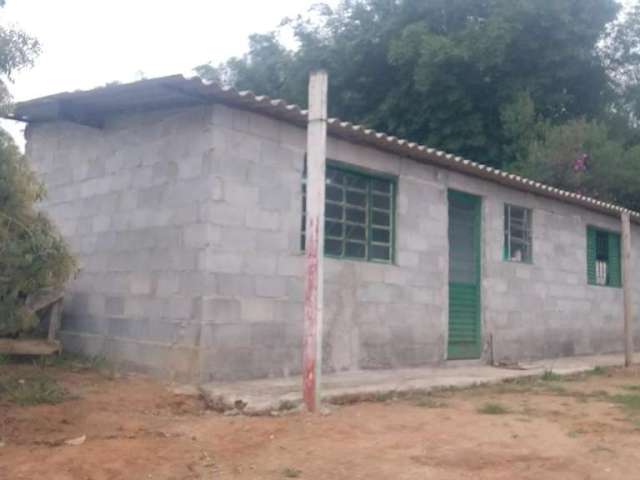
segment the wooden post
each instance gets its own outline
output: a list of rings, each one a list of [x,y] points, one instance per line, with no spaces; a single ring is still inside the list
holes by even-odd
[[[62,298],[57,300],[51,305],[51,309],[49,315],[48,340],[50,342],[55,342],[58,330],[60,326],[60,319],[63,299]]]
[[[303,372],[303,396],[306,407],[310,412],[315,412],[320,402],[320,382],[322,362],[323,287],[324,218],[325,200],[325,181],[327,110],[327,73],[323,71],[313,71],[310,76],[309,84],[307,146],[306,234],[305,239],[306,261],[304,305]]]
[[[632,291],[633,287],[632,272],[631,237],[630,214],[626,209],[621,215],[622,247],[622,272],[623,276],[622,281],[623,285],[624,307],[624,336],[625,358],[625,366],[628,367],[633,363],[633,306]]]

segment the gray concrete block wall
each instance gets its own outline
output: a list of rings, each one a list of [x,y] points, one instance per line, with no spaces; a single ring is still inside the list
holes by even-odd
[[[157,112],[110,119],[104,129],[99,130],[68,123],[57,123],[29,126],[27,153],[49,189],[49,197],[43,206],[58,224],[79,258],[81,271],[68,290],[61,335],[68,348],[105,356],[116,362],[174,377],[191,377],[198,368],[198,340],[201,335],[199,309],[201,296],[215,286],[215,278],[201,267],[201,254],[210,243],[218,241],[220,233],[200,220],[201,206],[221,199],[223,184],[205,174],[206,156],[211,147],[211,106],[187,110]]]
[[[304,258],[300,249],[301,179],[307,137],[303,129],[244,111],[215,105],[114,117],[102,131],[67,123],[46,124],[29,127],[27,152],[50,189],[49,199],[45,205],[80,257],[83,271],[71,285],[63,323],[63,339],[68,347],[169,376],[203,380],[229,380],[288,375],[300,372]],[[586,223],[619,229],[615,219],[361,146],[330,137],[327,157],[398,177],[395,262],[389,265],[326,258],[324,367],[327,372],[371,368],[409,367],[441,362],[446,359],[448,295],[447,187],[483,196],[483,356],[516,359],[620,351],[621,289],[586,286]],[[503,207],[505,202],[534,208],[534,265],[516,265],[502,260]]]
[[[618,352],[622,351],[623,305],[622,289],[588,285],[586,267],[586,227],[590,225],[613,231],[620,231],[619,219],[568,204],[513,190],[475,178],[447,172],[442,179],[449,187],[480,195],[483,201],[482,258],[483,280],[482,287],[484,358],[507,361]],[[504,203],[532,208],[533,260],[532,265],[503,261]],[[634,280],[635,303],[640,306],[640,271],[634,266]],[[640,258],[640,241],[636,240],[633,244],[635,258]],[[640,240],[640,226],[632,225],[632,236]],[[635,318],[636,341],[639,332]]]
[[[216,105],[214,111],[215,152],[212,156],[212,169],[224,179],[225,195],[223,202],[211,206],[208,218],[212,226],[227,225],[222,241],[206,253],[205,268],[225,275],[224,286],[211,301],[233,298],[236,328],[221,333],[220,341],[212,343],[204,360],[203,371],[223,356],[226,362],[244,366],[246,375],[284,375],[299,372],[301,361],[303,278],[304,259],[300,250],[301,202],[301,178],[306,145],[305,130],[246,112]],[[329,372],[365,368],[384,368],[421,365],[440,361],[444,353],[443,321],[446,269],[446,208],[441,207],[447,192],[437,183],[435,170],[414,172],[413,165],[400,159],[330,138],[327,151],[330,158],[398,176],[398,236],[395,265],[383,265],[358,261],[326,259],[324,347],[324,369]],[[240,329],[243,339],[254,338],[251,352],[233,347]],[[210,378],[239,377],[243,372],[213,371]]]

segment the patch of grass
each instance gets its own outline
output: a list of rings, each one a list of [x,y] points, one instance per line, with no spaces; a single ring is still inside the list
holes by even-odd
[[[284,469],[282,473],[284,477],[289,478],[297,478],[301,476],[302,472],[301,470],[293,468],[288,467]]]
[[[416,400],[415,405],[419,407],[426,408],[445,408],[448,406],[446,402],[437,400],[431,397],[424,397]]]
[[[593,369],[586,372],[589,375],[606,375],[608,372],[608,367],[596,366]]]
[[[591,453],[615,453],[614,450],[611,449],[605,446],[599,445],[590,450]]]
[[[596,398],[605,398],[609,396],[610,395],[608,391],[604,390],[596,390],[589,393],[589,396]]]
[[[559,381],[564,380],[562,376],[556,373],[551,370],[545,370],[541,377],[541,380],[546,381]]]
[[[627,418],[626,420],[630,422],[631,422],[634,427],[635,432],[636,431],[640,430],[640,419],[634,418]]]
[[[640,385],[636,384],[631,384],[627,385],[623,385],[621,388],[625,390],[634,391],[640,391]]]
[[[67,368],[74,370],[90,369],[97,370],[105,370],[109,368],[109,364],[103,356],[88,356],[67,352],[63,352],[62,354],[49,356],[42,356],[37,360],[36,365],[42,368],[51,367]]]
[[[482,414],[493,415],[498,415],[505,414],[509,413],[509,409],[503,405],[499,403],[491,402],[487,402],[480,407],[477,411]]]
[[[22,406],[44,404],[56,404],[64,401],[67,397],[67,393],[63,387],[58,384],[55,380],[46,375],[41,374],[38,374],[23,378],[17,378],[13,377],[0,380],[0,397],[4,397],[13,402]]]
[[[398,397],[397,393],[393,391],[387,392],[360,393],[354,394],[347,394],[337,397],[331,398],[330,403],[334,405],[346,406],[364,402],[370,402],[385,403],[394,400]]]
[[[566,396],[570,392],[568,392],[567,388],[561,385],[545,385],[545,390],[551,393],[558,395]]]
[[[287,411],[294,410],[297,406],[298,405],[294,402],[289,400],[283,400],[279,403],[277,411]]]
[[[526,383],[504,382],[490,387],[488,390],[497,394],[515,394],[528,393],[532,391],[536,386],[530,382]]]
[[[621,394],[610,396],[610,400],[620,405],[626,410],[633,413],[640,413],[640,394],[632,393],[634,394]]]
[[[9,355],[1,354],[0,355],[0,366],[9,364],[11,362],[11,358]]]

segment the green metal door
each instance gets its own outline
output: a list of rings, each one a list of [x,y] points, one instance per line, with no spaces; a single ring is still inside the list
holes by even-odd
[[[480,287],[480,242],[481,220],[481,199],[477,196],[457,191],[449,190],[448,194],[449,212],[449,321],[448,344],[448,359],[475,359],[481,356]]]

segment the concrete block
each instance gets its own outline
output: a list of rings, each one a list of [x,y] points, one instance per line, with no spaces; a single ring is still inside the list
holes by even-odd
[[[193,297],[189,296],[172,296],[167,298],[166,309],[165,315],[166,313],[167,318],[178,319],[187,319],[193,317]]]
[[[399,248],[405,250],[411,251],[418,252],[426,251],[428,249],[430,240],[429,236],[418,233],[407,232],[407,233],[398,236],[399,242]]]
[[[178,163],[173,160],[168,160],[155,163],[151,169],[151,173],[153,180],[157,181],[159,180],[163,183],[174,181],[178,178],[179,168]]]
[[[103,318],[89,315],[79,315],[68,313],[64,313],[62,317],[61,329],[68,332],[74,332],[87,333],[97,335],[101,335],[105,333],[105,324]]]
[[[274,302],[271,300],[255,298],[247,298],[241,300],[241,320],[249,322],[271,322],[274,318]]]
[[[410,268],[418,268],[420,261],[420,257],[419,253],[402,250],[398,250],[396,253],[397,265],[401,267]]]
[[[223,181],[218,177],[209,177],[203,178],[198,178],[186,180],[182,180],[166,185],[166,194],[165,204],[173,207],[191,205],[197,203],[209,201],[220,201],[223,197]]]
[[[241,314],[240,300],[215,297],[203,297],[201,304],[200,319],[205,323],[228,324],[240,322]]]
[[[255,279],[256,291],[256,295],[260,297],[273,298],[282,298],[287,296],[288,290],[288,281],[286,278],[275,276],[256,276]]]
[[[253,369],[253,354],[252,350],[249,346],[243,347],[236,347],[222,346],[205,351],[202,357],[202,364],[201,381],[234,381],[245,380],[256,378],[256,373]]]
[[[197,296],[204,295],[211,295],[217,292],[218,282],[217,274],[202,270],[200,271],[186,272],[182,272],[179,274],[180,286],[180,292],[185,295]]]
[[[203,165],[202,159],[197,157],[192,156],[184,158],[181,159],[178,165],[178,179],[191,179],[200,177],[202,175]]]
[[[86,292],[74,292],[70,295],[67,295],[64,300],[64,310],[71,312],[78,315],[86,313],[89,313],[89,302],[90,294]]]
[[[273,301],[274,315],[274,320],[278,322],[283,322],[289,324],[302,323],[304,316],[304,306],[302,302],[298,302],[291,300],[285,300],[281,301]]]
[[[255,349],[264,348],[281,348],[283,345],[283,339],[285,336],[286,324],[280,323],[253,323],[251,326],[251,342]]]
[[[243,257],[241,254],[226,252],[228,253],[218,253],[214,251],[207,250],[202,252],[201,251],[199,263],[203,268],[210,272],[227,273],[239,273],[243,272],[243,267],[245,262]]]
[[[228,226],[239,226],[244,225],[246,212],[245,209],[220,203],[207,202],[202,204],[200,207],[200,217],[201,221],[207,221],[215,225]]]
[[[304,290],[305,286],[304,283],[304,279],[295,277],[288,277],[287,280],[287,290],[286,297],[291,301],[300,302],[304,300]]]
[[[381,283],[370,283],[372,284],[367,284],[357,287],[357,297],[360,302],[368,302],[387,303],[399,300],[402,295],[402,288],[392,285]]]
[[[255,290],[254,279],[252,275],[245,275],[216,273],[217,285],[217,294],[223,297],[250,297],[255,296]]]
[[[119,297],[107,296],[105,303],[105,314],[109,316],[120,316],[124,314],[124,297]]]
[[[132,175],[131,186],[135,189],[141,189],[153,186],[155,182],[154,181],[153,171],[151,167],[139,167],[132,171]]]
[[[138,296],[129,295],[126,299],[125,308],[125,317],[133,319],[147,318],[152,320],[156,320],[162,318],[169,318],[167,311],[168,300],[148,295]]]
[[[178,293],[180,286],[180,277],[176,273],[172,272],[157,273],[157,281],[156,294],[161,297],[172,295]]]
[[[184,226],[199,223],[200,221],[199,213],[197,205],[193,204],[185,205],[171,208],[167,216],[163,215],[159,225],[167,224],[178,226]]]
[[[156,208],[163,203],[166,188],[163,184],[137,190],[137,208]]]
[[[279,255],[277,261],[277,272],[279,275],[292,276],[302,276],[304,273],[305,257],[302,255]]]
[[[231,108],[221,104],[216,104],[212,106],[212,110],[211,115],[209,120],[212,125],[221,126],[232,127],[232,117],[235,110]]]
[[[278,139],[279,125],[281,123],[276,120],[259,114],[253,113],[249,114],[248,123],[246,131],[250,133],[268,140]],[[242,127],[244,127],[243,123]],[[235,122],[234,127],[235,129]]]
[[[274,275],[276,271],[277,260],[276,257],[270,256],[251,254],[245,254],[244,257],[243,273],[254,275]]]
[[[129,275],[129,288],[130,292],[134,295],[147,295],[153,293],[153,279],[150,273],[138,272],[134,272]]]
[[[303,155],[306,150],[306,130],[299,127],[287,124],[281,124],[279,130],[279,136],[281,144],[301,152]]]
[[[287,232],[278,231],[276,232],[261,232],[256,237],[257,242],[256,251],[267,253],[272,253],[287,252],[289,243],[289,238]]]
[[[254,253],[262,250],[258,250],[257,243],[258,232],[242,227],[226,227],[221,230],[220,246],[223,250],[231,252],[247,252]]]
[[[219,346],[225,345],[228,348],[232,346],[234,350],[252,346],[252,339],[251,335],[252,325],[234,323],[232,324],[225,324],[215,325],[213,329],[214,333],[214,345]]]
[[[226,185],[224,193],[224,200],[227,204],[241,206],[245,208],[258,207],[259,190],[257,187],[253,187],[238,183],[229,181]]]
[[[256,136],[240,131],[232,131],[227,140],[227,147],[238,157],[247,159],[256,160],[260,159],[261,141]]]
[[[262,230],[269,230],[276,231],[280,226],[280,215],[275,212],[270,212],[258,210],[247,210],[245,216],[245,224],[247,227]]]
[[[222,229],[213,225],[207,224],[193,224],[191,225],[186,225],[183,230],[183,243],[185,247],[198,249],[212,245],[216,245],[220,244],[223,233]],[[191,210],[195,210],[193,207]]]
[[[88,295],[88,313],[95,316],[101,316],[105,314],[105,306],[106,298],[104,294],[100,293],[92,293]]]

